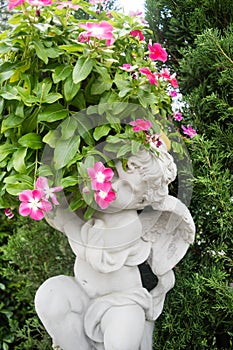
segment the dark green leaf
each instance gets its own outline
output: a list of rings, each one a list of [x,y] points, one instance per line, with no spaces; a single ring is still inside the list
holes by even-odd
[[[76,84],[74,83],[71,74],[66,80],[64,84],[64,96],[66,100],[67,101],[71,101],[77,94],[80,89],[81,83]]]
[[[50,106],[45,107],[38,115],[38,121],[41,121],[52,122],[66,118],[68,114],[68,112],[61,104],[57,103]]]
[[[75,156],[79,149],[80,140],[80,136],[74,135],[73,137],[68,140],[59,140],[56,145],[54,152],[54,165],[57,170],[62,168],[68,164]]]
[[[90,73],[93,67],[93,60],[89,58],[82,57],[77,61],[73,71],[73,80],[75,84],[76,84],[82,81],[87,78],[87,77]]]
[[[93,136],[96,141],[97,141],[102,137],[108,135],[108,134],[111,129],[112,128],[108,125],[100,125],[102,126],[97,126],[94,131]]]
[[[20,147],[13,155],[13,164],[14,168],[17,172],[22,173],[26,172],[25,158],[27,153],[27,148],[24,147]]]
[[[43,144],[41,138],[41,136],[35,133],[29,133],[21,137],[18,141],[21,146],[30,148],[34,149],[38,149],[42,148]]]
[[[52,74],[52,77],[55,84],[56,84],[60,81],[62,81],[66,79],[70,74],[72,70],[73,69],[69,66],[65,65],[61,65],[57,66]]]

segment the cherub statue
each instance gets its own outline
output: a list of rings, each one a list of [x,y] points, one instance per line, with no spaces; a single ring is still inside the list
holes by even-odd
[[[116,200],[105,210],[97,212],[90,220],[84,222],[80,216],[63,208],[58,208],[53,217],[48,217],[48,222],[57,229],[66,234],[72,249],[76,256],[76,260],[74,268],[74,277],[62,276],[53,277],[44,282],[37,291],[35,299],[36,312],[53,340],[54,348],[66,350],[147,350],[152,349],[152,339],[154,322],[162,312],[164,302],[166,294],[174,285],[175,279],[172,269],[184,256],[189,246],[193,242],[195,227],[189,211],[182,202],[168,194],[168,185],[176,178],[176,167],[172,157],[165,148],[161,146],[158,156],[154,151],[142,150],[128,159],[127,170],[124,170],[120,161],[116,163],[116,170],[117,174],[113,185],[116,192]],[[150,291],[143,287],[138,265],[147,261],[158,280],[157,285]]]

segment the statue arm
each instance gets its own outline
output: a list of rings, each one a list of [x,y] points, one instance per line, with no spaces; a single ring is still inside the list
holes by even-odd
[[[59,231],[67,234],[65,227],[71,223],[71,222],[75,223],[76,229],[80,231],[83,224],[84,223],[80,216],[75,212],[71,212],[68,208],[61,207],[57,207],[54,211],[48,212],[46,214],[46,220],[50,226]]]

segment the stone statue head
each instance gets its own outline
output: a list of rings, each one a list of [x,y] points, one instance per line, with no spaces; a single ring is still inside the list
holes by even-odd
[[[147,206],[157,202],[161,202],[168,193],[168,186],[176,177],[177,172],[175,164],[171,155],[167,151],[164,146],[162,147],[156,152],[144,149],[140,150],[136,155],[129,157],[126,170],[124,170],[121,162],[120,161],[116,163],[116,167],[117,175],[114,182],[113,187],[117,194],[116,199],[111,205],[111,208],[122,210],[125,209],[142,209]]]

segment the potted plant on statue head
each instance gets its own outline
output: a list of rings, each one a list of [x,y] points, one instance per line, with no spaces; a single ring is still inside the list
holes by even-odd
[[[106,10],[107,1],[67,1],[12,1],[8,5],[13,14],[9,21],[9,28],[1,34],[0,55],[0,100],[1,122],[0,166],[2,170],[0,191],[1,195],[0,206],[5,209],[8,216],[18,207],[21,200],[20,215],[29,215],[36,220],[43,218],[45,213],[57,205],[56,192],[63,188],[67,197],[71,192],[70,209],[84,208],[85,217],[89,218],[97,207],[105,206],[116,198],[108,185],[105,189],[106,201],[101,200],[88,174],[88,168],[95,168],[99,165],[114,169],[114,159],[121,159],[125,167],[129,153],[136,154],[140,148],[144,147],[158,153],[162,143],[180,155],[184,152],[177,124],[183,117],[173,102],[177,95],[178,85],[175,75],[165,65],[169,53],[158,43],[147,42],[145,37],[150,37],[151,33],[140,13],[125,15],[119,12]],[[195,136],[195,131],[190,127],[182,126],[184,133],[191,137]]]

